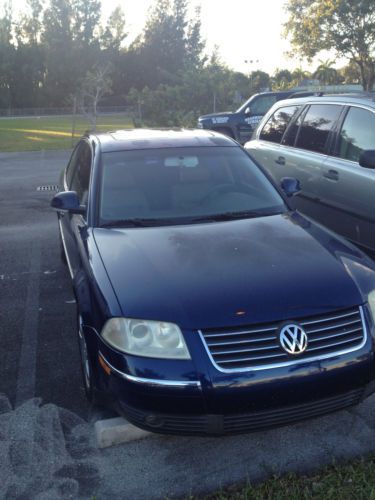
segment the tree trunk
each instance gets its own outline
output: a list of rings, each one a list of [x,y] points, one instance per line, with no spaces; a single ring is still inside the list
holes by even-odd
[[[367,86],[365,90],[369,92],[370,92],[373,90],[375,78],[375,74],[374,63],[371,61],[370,60],[367,64]]]
[[[361,80],[362,87],[365,92],[372,92],[375,80],[375,75],[374,62],[370,60],[366,61],[361,61],[356,61],[356,62],[360,70]]]

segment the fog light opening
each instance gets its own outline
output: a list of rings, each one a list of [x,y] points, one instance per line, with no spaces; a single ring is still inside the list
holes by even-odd
[[[163,426],[164,422],[160,417],[150,414],[152,415],[147,415],[144,419],[144,420],[147,425],[155,428]]]

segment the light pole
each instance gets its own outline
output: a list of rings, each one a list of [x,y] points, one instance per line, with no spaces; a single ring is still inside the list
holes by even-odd
[[[249,74],[250,84],[251,90],[252,92],[253,86],[253,78],[252,74],[253,72],[250,67],[254,65],[254,69],[257,67],[255,66],[259,64],[259,59],[250,59],[248,60],[244,60],[245,63],[250,65]]]

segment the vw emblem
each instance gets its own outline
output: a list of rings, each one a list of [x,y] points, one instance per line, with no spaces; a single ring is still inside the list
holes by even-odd
[[[307,334],[301,326],[294,324],[288,324],[281,328],[279,338],[281,346],[288,354],[295,355],[301,354],[307,349],[308,341]]]

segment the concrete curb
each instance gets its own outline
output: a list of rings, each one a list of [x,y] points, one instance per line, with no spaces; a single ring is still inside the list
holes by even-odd
[[[99,448],[104,448],[119,444],[131,442],[137,440],[139,440],[154,435],[133,425],[123,418],[121,417],[115,418],[97,421],[94,425],[97,443]]]

